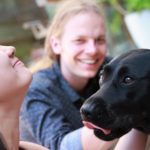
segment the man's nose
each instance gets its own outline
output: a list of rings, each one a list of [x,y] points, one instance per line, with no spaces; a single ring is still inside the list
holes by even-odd
[[[87,43],[86,52],[90,54],[94,54],[97,53],[96,43],[92,40]]]

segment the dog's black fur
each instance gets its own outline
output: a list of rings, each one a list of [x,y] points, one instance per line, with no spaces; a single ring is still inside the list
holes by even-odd
[[[93,126],[95,135],[101,139],[108,141],[120,137],[128,132],[133,128],[135,128],[149,134],[150,132],[150,50],[146,49],[140,49],[136,50],[132,50],[115,58],[106,65],[105,65],[100,78],[100,88],[98,91],[85,101],[81,108],[81,115],[84,122],[87,126]],[[102,130],[98,129],[95,126],[102,128]],[[103,132],[107,130],[109,132]]]

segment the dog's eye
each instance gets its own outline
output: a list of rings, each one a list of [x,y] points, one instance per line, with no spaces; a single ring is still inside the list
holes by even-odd
[[[122,82],[125,84],[132,84],[134,81],[135,80],[131,77],[128,76],[124,77]]]

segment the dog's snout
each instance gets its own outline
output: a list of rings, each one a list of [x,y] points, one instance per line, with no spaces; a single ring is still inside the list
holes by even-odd
[[[94,96],[93,94],[93,96],[86,100],[83,104],[80,110],[81,115],[83,120],[87,120],[89,121],[94,119],[95,120],[97,119],[99,115],[101,115],[102,108],[104,104],[103,105],[104,101],[99,97],[98,99],[95,94]]]
[[[90,110],[85,108],[86,107],[81,107],[80,111],[81,115],[84,120],[90,119],[91,115],[91,114]]]

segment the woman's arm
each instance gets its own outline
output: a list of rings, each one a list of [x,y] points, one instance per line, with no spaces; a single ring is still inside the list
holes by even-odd
[[[20,148],[24,149],[24,150],[49,150],[47,148],[40,145],[31,142],[27,142],[27,141],[20,141],[19,145],[20,145]],[[49,149],[50,150],[50,149]]]
[[[119,140],[115,148],[115,150],[145,150],[146,146],[147,138],[148,136],[140,131],[133,129],[131,131],[119,139]]]

